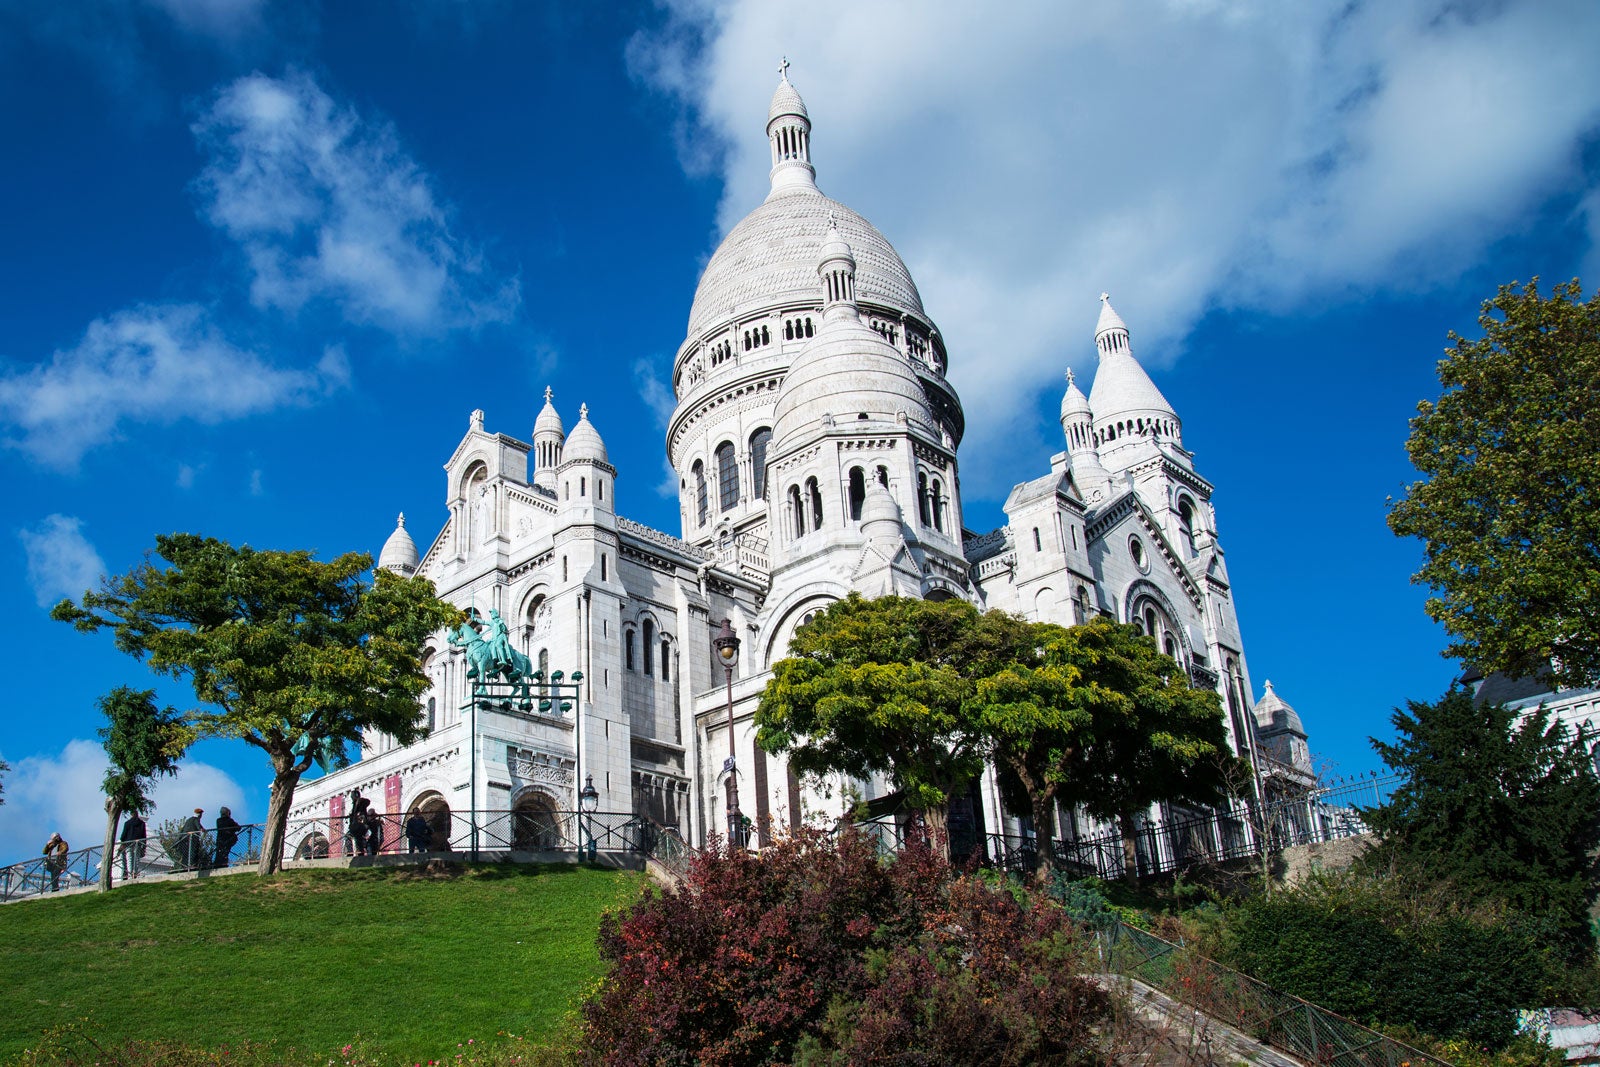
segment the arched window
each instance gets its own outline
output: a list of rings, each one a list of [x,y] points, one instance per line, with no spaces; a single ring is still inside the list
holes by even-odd
[[[624,632],[624,665],[626,670],[631,671],[635,670],[635,631],[631,628],[626,628]]]
[[[752,496],[763,499],[767,498],[766,475],[766,453],[772,434],[770,428],[760,428],[752,435],[749,442],[752,473]]]
[[[668,638],[663,637],[660,642],[660,677],[663,682],[671,681],[670,662],[670,644]]]
[[[722,511],[731,510],[739,501],[739,482],[735,450],[732,442],[724,442],[717,447],[715,452],[719,481],[719,504]]]
[[[851,521],[859,521],[865,494],[865,478],[863,470],[857,466],[849,470],[848,485],[849,514]]]
[[[792,515],[794,534],[797,538],[806,533],[806,520],[804,506],[802,502],[799,486],[791,486],[789,493],[789,499]]]
[[[929,505],[928,482],[926,474],[919,472],[918,477],[918,507],[920,522],[925,527],[931,525],[931,519]]]
[[[429,696],[426,707],[427,727],[431,732],[436,726],[436,717],[437,713],[436,698]]]
[[[1039,528],[1035,527],[1032,530],[1035,551],[1037,552],[1042,551],[1042,546]]]
[[[1085,586],[1079,585],[1076,590],[1074,598],[1074,607],[1075,621],[1079,624],[1087,622],[1090,614],[1090,602],[1088,590]]]
[[[816,477],[807,480],[807,487],[811,516],[811,529],[820,530],[823,525],[823,504],[819,486]]]
[[[707,489],[703,465],[700,460],[696,460],[692,468],[695,484],[695,491],[697,522],[699,526],[704,526],[707,520],[708,510],[708,502]]]
[[[653,621],[646,619],[643,623],[643,672],[647,677],[653,674],[653,652],[655,637],[655,629]]]
[[[935,531],[944,532],[944,502],[940,482],[935,478],[931,483],[929,503]]]
[[[1186,548],[1192,557],[1195,553],[1195,509],[1192,501],[1186,497],[1181,497],[1179,503],[1179,518],[1182,535]]]
[[[880,485],[886,488],[889,488],[889,479],[887,467],[879,465],[876,469],[876,477]]]
[[[1166,654],[1176,660],[1179,655],[1179,650],[1176,641],[1172,635],[1169,633],[1163,637],[1163,649]]]

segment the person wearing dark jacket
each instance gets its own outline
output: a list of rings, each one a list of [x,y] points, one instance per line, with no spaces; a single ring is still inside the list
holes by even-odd
[[[44,866],[50,877],[52,893],[60,890],[60,878],[66,869],[70,847],[60,834],[53,832],[43,848]]]
[[[203,814],[203,809],[195,808],[193,813],[179,824],[179,853],[178,860],[182,870],[198,870],[204,861],[204,830],[200,818]]]
[[[405,825],[405,833],[408,841],[409,853],[423,853],[429,851],[432,835],[432,830],[423,814],[419,811],[414,813],[407,821]]]
[[[147,837],[146,823],[138,812],[130,812],[119,835],[122,873],[124,879],[137,878],[145,854]]]
[[[382,818],[373,807],[369,806],[367,810],[366,820],[367,832],[367,855],[376,856],[382,851],[384,843],[384,827]]]
[[[230,808],[221,807],[215,826],[215,855],[213,867],[222,868],[228,867],[231,851],[238,838],[240,826],[231,816]]]

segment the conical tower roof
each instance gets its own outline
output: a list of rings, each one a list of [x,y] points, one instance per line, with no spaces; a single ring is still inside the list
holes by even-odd
[[[378,567],[407,575],[413,574],[420,562],[418,549],[405,527],[405,516],[401,512],[397,519],[397,526],[385,542],[378,559]]]

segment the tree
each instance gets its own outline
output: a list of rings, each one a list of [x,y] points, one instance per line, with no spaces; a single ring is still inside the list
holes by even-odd
[[[1219,694],[1212,690],[1192,687],[1185,671],[1134,626],[1097,618],[1053,636],[1042,647],[1040,669],[1072,681],[1054,690],[1058,713],[1070,714],[1077,722],[1068,743],[1058,745],[1058,761],[1052,770],[1060,803],[1080,807],[1092,816],[1116,822],[1122,833],[1125,879],[1137,878],[1136,816],[1160,801],[1209,805],[1221,799],[1229,755]]]
[[[280,866],[286,819],[296,784],[315,759],[346,763],[345,747],[368,729],[383,731],[404,746],[424,734],[416,703],[428,684],[418,661],[427,636],[459,620],[460,612],[436,598],[431,582],[378,570],[371,585],[360,578],[373,562],[367,554],[349,553],[321,563],[304,551],[257,550],[191,534],[157,536],[155,554],[166,567],[147,561],[126,574],[107,578],[100,592],[86,592],[80,605],[64,599],[51,614],[87,633],[110,627],[117,647],[164,675],[189,679],[202,706],[189,717],[199,736],[236,737],[265,751],[274,772],[259,871],[269,875]]]
[[[180,757],[194,738],[194,728],[172,707],[158,708],[154,701],[154,691],[118,686],[96,702],[109,723],[99,731],[110,762],[103,782],[108,819],[99,880],[100,891],[110,890],[119,819],[125,813],[144,813],[150,806],[148,791],[154,777],[176,774]]]
[[[923,811],[936,840],[945,841],[949,799],[982,772],[984,739],[964,703],[972,688],[967,677],[970,632],[977,617],[976,609],[962,601],[933,602],[895,596],[869,600],[852,593],[797,630],[786,658],[778,662],[756,710],[757,741],[769,752],[786,754],[796,773],[866,775],[883,772],[911,809]]]
[[[1453,883],[1467,897],[1498,899],[1526,913],[1553,921],[1572,945],[1592,944],[1586,919],[1597,894],[1595,853],[1600,847],[1600,785],[1589,751],[1589,738],[1551,719],[1543,707],[1529,714],[1495,705],[1476,705],[1469,691],[1455,686],[1434,704],[1412,701],[1391,716],[1398,738],[1392,743],[1371,740],[1375,751],[1403,780],[1386,803],[1362,813],[1379,840],[1367,862]]]
[[[1550,675],[1558,683],[1579,688],[1600,680],[1600,463],[1600,292],[1584,304],[1578,280],[1555,286],[1549,299],[1539,296],[1537,278],[1523,287],[1504,285],[1479,315],[1483,337],[1470,341],[1451,332],[1452,347],[1437,368],[1444,392],[1436,403],[1421,402],[1406,446],[1413,464],[1424,477],[1391,506],[1388,523],[1396,535],[1420,537],[1425,543],[1425,563],[1412,579],[1435,590],[1425,609],[1454,638],[1444,655],[1519,677]]]

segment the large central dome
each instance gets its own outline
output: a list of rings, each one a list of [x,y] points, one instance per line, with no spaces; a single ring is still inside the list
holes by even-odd
[[[690,313],[687,334],[692,339],[715,326],[760,309],[786,303],[814,303],[818,300],[817,255],[830,226],[830,215],[858,261],[857,292],[860,303],[881,305],[925,317],[919,294],[907,268],[888,240],[856,212],[819,192],[795,190],[765,201],[732,229],[712,257],[700,281]]]

